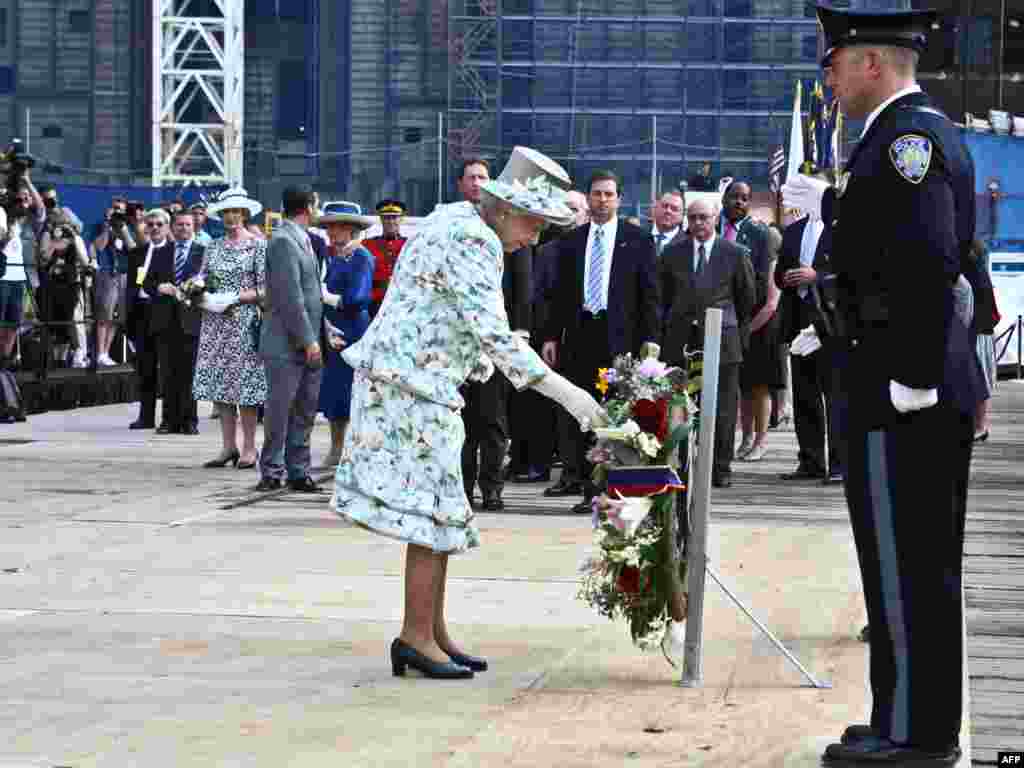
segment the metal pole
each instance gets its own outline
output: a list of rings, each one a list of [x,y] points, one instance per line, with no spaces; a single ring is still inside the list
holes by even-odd
[[[25,109],[25,152],[31,152],[31,109],[27,106]]]
[[[652,207],[658,197],[657,176],[657,115],[652,115],[652,158],[651,181],[651,201]],[[651,218],[653,218],[653,209],[650,213]]]
[[[687,547],[689,608],[686,624],[683,675],[681,684],[687,687],[699,687],[703,682],[702,651],[704,598],[705,594],[708,530],[714,438],[717,406],[722,322],[722,310],[713,308],[706,311],[702,383],[699,452],[691,473],[689,485],[693,492],[692,531]]]
[[[1018,314],[1017,327],[1017,378],[1020,379],[1024,378],[1024,363],[1022,363],[1022,348],[1023,348],[1021,335],[1024,328],[1024,317]]]
[[[444,153],[443,130],[443,112],[438,112],[438,134],[437,138],[438,142],[437,155],[438,166],[437,177],[437,205],[443,204],[444,184],[444,165],[443,161]]]

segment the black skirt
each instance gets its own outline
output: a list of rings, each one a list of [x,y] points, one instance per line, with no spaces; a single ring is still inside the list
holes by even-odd
[[[744,357],[740,372],[740,385],[743,392],[748,393],[755,387],[766,387],[776,390],[785,388],[785,363],[781,338],[781,313],[777,310],[771,319],[758,331],[751,334],[748,348],[744,352]]]

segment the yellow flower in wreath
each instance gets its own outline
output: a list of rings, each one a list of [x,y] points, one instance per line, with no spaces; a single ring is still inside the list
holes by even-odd
[[[609,387],[607,379],[608,368],[600,368],[598,371],[598,377],[594,387],[604,396],[607,392]]]

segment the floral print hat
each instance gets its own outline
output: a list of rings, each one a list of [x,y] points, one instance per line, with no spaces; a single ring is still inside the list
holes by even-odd
[[[531,148],[516,146],[499,178],[483,183],[483,191],[525,212],[539,217],[552,224],[566,226],[572,223],[574,216],[566,203],[566,191],[571,187],[571,180],[565,170],[557,163],[543,154]]]

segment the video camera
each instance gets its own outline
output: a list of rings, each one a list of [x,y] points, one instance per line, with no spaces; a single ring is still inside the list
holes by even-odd
[[[15,137],[0,155],[0,171],[5,177],[5,186],[0,192],[0,201],[6,212],[9,220],[17,219],[28,215],[28,210],[21,206],[18,200],[18,192],[26,174],[36,163],[35,158],[24,151],[23,142]]]

